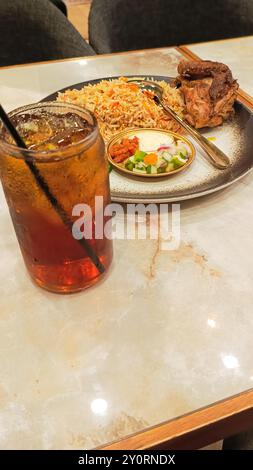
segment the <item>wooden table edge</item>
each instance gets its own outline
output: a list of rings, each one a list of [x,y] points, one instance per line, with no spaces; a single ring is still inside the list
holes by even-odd
[[[97,447],[97,449],[104,450],[161,450],[191,450],[198,449],[204,446],[222,439],[247,430],[253,427],[253,389],[251,389],[231,397],[220,401],[196,411],[171,420],[103,446]]]

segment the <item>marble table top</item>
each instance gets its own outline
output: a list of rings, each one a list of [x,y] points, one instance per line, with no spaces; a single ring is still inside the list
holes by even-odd
[[[253,176],[249,175],[228,189],[206,197],[181,203],[181,243],[178,249],[171,251],[162,251],[157,240],[117,240],[114,244],[115,252],[113,265],[107,278],[97,286],[77,295],[63,296],[51,294],[37,288],[31,283],[25,271],[2,191],[0,191],[0,246],[1,258],[0,283],[0,449],[86,449],[101,445],[195,410],[251,388],[253,384],[253,356],[252,343],[253,321],[252,308],[253,302],[252,223]],[[37,100],[62,87],[88,79],[123,74],[157,74],[174,75],[180,55],[174,48],[158,50],[0,69],[0,100],[7,110]],[[234,56],[232,67],[241,80],[248,83],[247,70],[242,66],[245,48],[241,48],[239,56]],[[216,53],[209,45],[208,57],[213,58]],[[217,58],[228,62],[226,54]]]

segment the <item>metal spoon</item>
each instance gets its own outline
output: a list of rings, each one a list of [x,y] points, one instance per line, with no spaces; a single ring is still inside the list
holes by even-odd
[[[151,81],[142,80],[134,79],[129,79],[128,81],[136,84],[143,91],[147,91],[152,92],[154,101],[164,109],[164,111],[170,115],[196,140],[201,147],[207,154],[212,164],[216,167],[220,169],[224,169],[228,168],[231,164],[228,157],[219,149],[211,142],[202,135],[194,128],[189,125],[170,108],[164,104],[163,99],[163,88],[157,84]]]

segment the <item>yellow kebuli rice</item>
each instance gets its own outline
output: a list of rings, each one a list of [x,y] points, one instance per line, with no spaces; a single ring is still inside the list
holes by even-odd
[[[148,93],[143,93],[135,83],[128,83],[127,78],[122,77],[118,79],[103,80],[94,85],[90,84],[84,87],[80,90],[73,89],[58,94],[58,101],[70,102],[79,106],[83,106],[94,114],[97,118],[101,134],[106,142],[115,134],[125,129],[137,127],[142,128],[146,127],[163,129],[176,132],[179,131],[179,125],[155,103]],[[178,89],[171,87],[166,81],[158,81],[159,85],[164,89],[164,102],[170,106],[179,116],[183,117],[184,103],[183,99]]]

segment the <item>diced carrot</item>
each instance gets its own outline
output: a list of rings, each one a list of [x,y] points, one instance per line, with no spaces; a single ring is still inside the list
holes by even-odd
[[[155,165],[157,162],[158,158],[157,154],[153,153],[151,153],[147,155],[144,158],[144,163],[147,165]]]
[[[111,103],[110,106],[112,109],[118,107],[120,103],[118,102],[120,101],[115,101]]]
[[[132,91],[138,91],[139,89],[138,85],[137,85],[133,83],[129,83],[128,86]]]
[[[108,90],[106,94],[110,97],[114,94],[114,90],[112,88]]]

